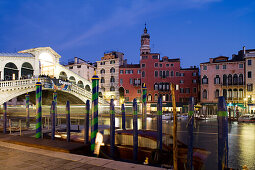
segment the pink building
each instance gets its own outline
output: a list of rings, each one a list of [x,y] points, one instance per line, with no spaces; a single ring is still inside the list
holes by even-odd
[[[203,107],[202,109],[204,114],[216,114],[217,108],[218,97],[223,95],[228,103],[240,104],[241,106],[243,103],[243,99],[245,95],[245,62],[243,56],[237,55],[233,55],[233,57],[230,61],[226,56],[221,56],[214,58],[210,58],[210,61],[205,63],[200,63],[201,77],[201,103]]]

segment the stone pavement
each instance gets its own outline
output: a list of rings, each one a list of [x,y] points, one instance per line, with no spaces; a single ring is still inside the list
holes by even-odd
[[[46,150],[30,147],[19,145],[14,144],[0,141],[0,170],[16,170],[21,169],[32,170],[37,169],[35,170],[46,169],[71,169],[75,170],[86,169],[95,170],[99,169],[106,170],[117,169],[126,170],[131,169],[144,170],[144,169],[148,170],[161,169],[161,168],[152,167],[148,166],[129,163],[122,162],[118,161],[104,159],[72,154],[68,153],[59,152]]]

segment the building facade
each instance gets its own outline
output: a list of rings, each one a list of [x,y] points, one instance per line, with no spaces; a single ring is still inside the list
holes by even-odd
[[[228,104],[229,105],[233,105],[231,104],[242,106],[244,109],[244,99],[246,94],[245,79],[245,63],[243,55],[234,55],[230,61],[229,57],[221,56],[214,58],[210,58],[210,62],[202,63],[200,64],[201,76],[201,103],[203,107],[202,109],[204,114],[212,115],[217,113],[217,105],[219,96],[223,96]]]

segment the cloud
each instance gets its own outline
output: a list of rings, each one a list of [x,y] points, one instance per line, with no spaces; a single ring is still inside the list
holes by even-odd
[[[88,29],[83,32],[79,33],[78,36],[59,45],[60,48],[70,48],[74,46],[88,44],[87,42],[91,37],[100,35],[115,28],[119,27],[123,27],[135,24],[140,21],[143,16],[154,13],[163,11],[163,10],[167,11],[176,10],[181,10],[193,8],[199,8],[205,4],[222,1],[220,0],[174,0],[168,1],[146,0],[134,0],[129,2],[131,3],[127,6],[123,6],[120,4],[111,8],[113,11],[109,16],[102,16],[103,18],[102,20],[95,23]]]

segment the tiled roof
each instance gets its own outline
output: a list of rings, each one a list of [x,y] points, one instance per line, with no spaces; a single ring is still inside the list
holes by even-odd
[[[120,68],[140,68],[140,64],[127,64],[125,65],[121,65]]]

